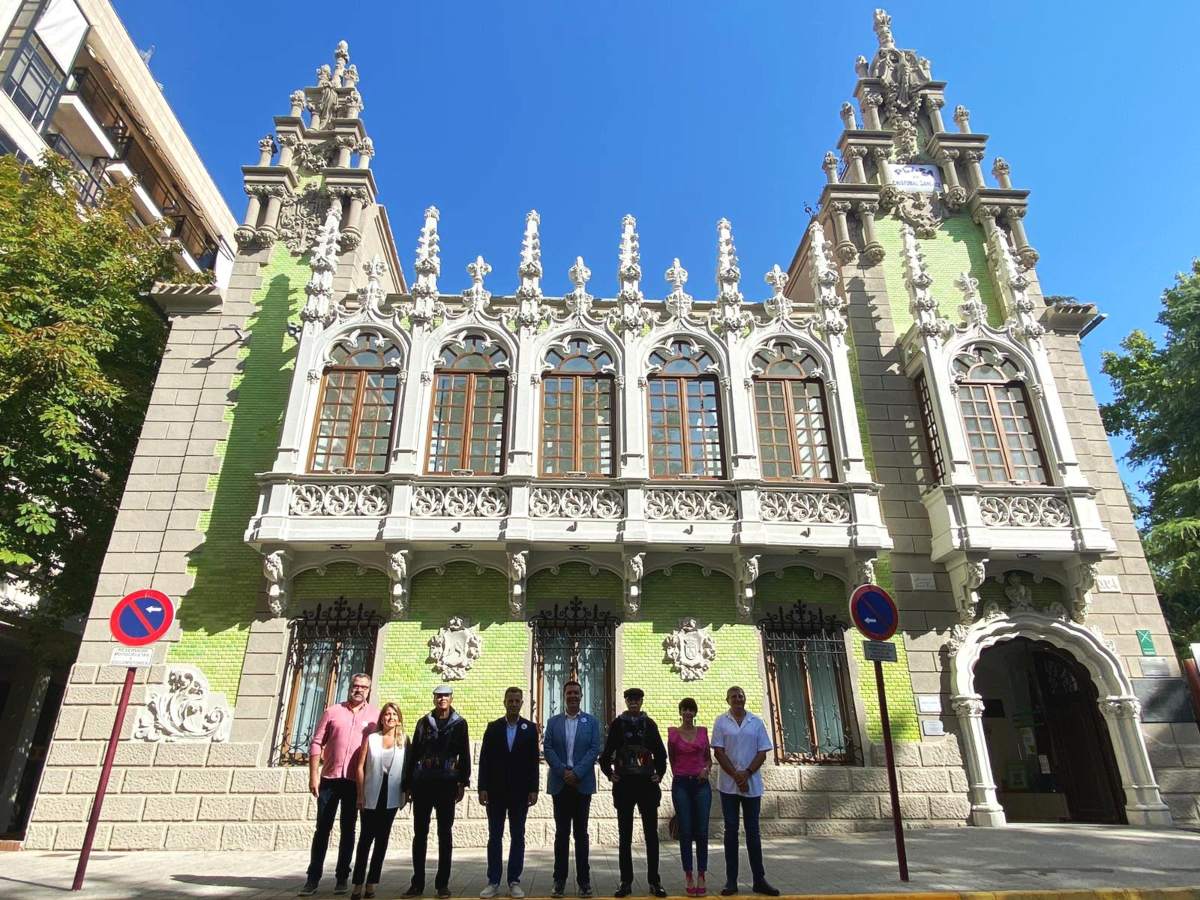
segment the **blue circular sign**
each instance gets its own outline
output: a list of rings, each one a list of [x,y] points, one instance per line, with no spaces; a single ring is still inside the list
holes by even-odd
[[[110,617],[110,630],[116,640],[128,646],[142,646],[158,640],[169,630],[174,618],[173,602],[162,592],[146,589],[129,593],[117,603]]]
[[[850,614],[858,630],[870,640],[885,641],[894,635],[898,627],[899,619],[897,606],[894,601],[884,589],[874,584],[867,584],[856,588],[850,599]]]

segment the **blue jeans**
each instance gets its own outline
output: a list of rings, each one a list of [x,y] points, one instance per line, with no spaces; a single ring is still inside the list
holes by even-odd
[[[707,872],[708,840],[708,829],[712,798],[712,789],[707,779],[697,776],[675,776],[672,785],[672,795],[677,821],[682,867],[685,873],[691,874],[693,870],[692,843],[696,844],[696,861],[700,874]]]
[[[524,862],[526,821],[528,810],[527,794],[522,794],[516,797],[508,797],[492,792],[489,797],[489,802],[486,808],[489,828],[489,836],[487,846],[487,876],[489,884],[497,885],[501,884],[502,862],[502,844],[505,820],[509,825],[510,843],[507,871],[507,882],[511,884],[520,882]]]
[[[724,826],[724,846],[726,866],[726,887],[737,888],[739,864],[739,810],[743,821],[746,837],[747,852],[755,886],[765,880],[759,824],[761,797],[748,797],[744,795],[720,792]]]

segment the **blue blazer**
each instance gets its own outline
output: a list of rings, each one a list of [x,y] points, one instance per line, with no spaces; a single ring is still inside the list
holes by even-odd
[[[580,712],[574,747],[574,763],[572,770],[581,779],[577,789],[581,794],[593,794],[596,790],[595,764],[602,748],[601,723],[594,715]],[[547,782],[547,792],[551,795],[557,795],[564,787],[564,774],[567,757],[565,722],[565,713],[551,717],[545,728],[543,751],[549,767]]]

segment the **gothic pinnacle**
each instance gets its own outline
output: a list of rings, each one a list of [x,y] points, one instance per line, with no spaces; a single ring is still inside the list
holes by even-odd
[[[440,273],[440,241],[438,230],[439,210],[431,205],[425,212],[425,222],[418,239],[414,269],[418,277],[412,293],[432,297],[438,294],[437,277]]]
[[[717,224],[718,242],[717,275],[718,292],[720,297],[740,297],[740,270],[732,233],[731,221],[722,217]]]
[[[543,294],[539,283],[543,273],[541,261],[540,239],[538,229],[540,217],[536,210],[531,210],[527,215],[518,271],[521,281],[517,296],[533,298],[539,297]]]
[[[639,239],[636,229],[636,219],[627,213],[622,220],[622,232],[619,255],[619,268],[618,273],[621,284],[621,296],[631,299],[641,297],[640,280],[642,274],[640,263]]]

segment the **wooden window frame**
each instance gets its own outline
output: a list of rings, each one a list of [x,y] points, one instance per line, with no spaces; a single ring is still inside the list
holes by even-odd
[[[682,455],[684,472],[674,475],[654,475],[653,470],[654,460],[651,415],[651,392],[647,386],[645,405],[646,419],[647,461],[649,465],[651,481],[725,481],[727,472],[725,446],[726,434],[720,380],[716,374],[706,373],[692,374],[650,374],[647,379],[648,383],[672,381],[680,385],[681,410],[683,417],[683,426],[681,430]],[[691,460],[690,443],[687,437],[687,395],[685,383],[711,381],[716,387],[715,391],[720,475],[693,474],[689,472]]]
[[[438,367],[434,369],[430,402],[430,413],[426,447],[425,475],[452,476],[457,472],[469,471],[473,475],[496,477],[506,474],[510,394],[508,377],[510,373],[502,369],[493,369],[485,371],[470,369],[459,369]],[[498,472],[475,473],[469,466],[472,446],[471,431],[477,377],[501,378],[504,384],[503,415],[500,438]],[[436,471],[431,467],[434,459],[432,440],[437,416],[438,378],[442,375],[457,375],[468,376],[464,404],[463,442],[459,455],[459,466],[447,472]]]
[[[616,476],[616,450],[618,445],[617,418],[619,398],[616,391],[616,378],[610,373],[601,372],[587,373],[571,373],[554,370],[543,374],[540,404],[540,419],[542,430],[539,442],[542,446],[540,472],[540,476],[546,478],[565,478],[582,477],[592,479],[610,479]],[[571,380],[575,415],[573,444],[574,448],[572,459],[573,468],[570,473],[546,472],[546,458],[544,453],[546,414],[546,398],[545,381],[550,378]],[[596,473],[584,472],[582,454],[583,441],[582,404],[581,385],[586,380],[606,383],[610,401],[609,411],[611,415],[609,446],[609,471]]]
[[[351,474],[382,475],[388,471],[388,457],[394,444],[402,386],[398,371],[387,368],[348,366],[327,366],[322,375],[310,440],[307,469],[310,474],[337,474],[339,470],[349,470]],[[358,470],[354,465],[364,402],[366,377],[371,374],[391,375],[396,378],[396,397],[392,407],[388,432],[388,448],[384,456],[384,468],[378,472],[371,470]],[[354,372],[357,377],[346,452],[343,457],[344,464],[319,470],[314,468],[318,440],[320,436],[321,414],[325,407],[325,395],[330,373]]]
[[[925,374],[921,372],[915,379],[915,383],[928,452],[928,457],[930,474],[935,484],[943,484],[945,480],[945,464],[940,436],[934,412],[933,401]],[[961,407],[959,413],[961,418]]]
[[[829,409],[828,397],[823,379],[817,378],[804,378],[781,376],[755,375],[752,380],[755,386],[753,401],[753,411],[755,426],[755,436],[759,440],[760,458],[762,445],[758,421],[757,384],[781,383],[785,386],[783,393],[789,421],[788,436],[794,474],[802,468],[799,454],[800,442],[797,434],[795,405],[790,385],[794,383],[816,385],[822,408],[822,429],[825,433],[829,455],[828,463],[830,471],[830,478],[806,477],[796,474],[789,476],[763,476],[764,480],[783,483],[796,482],[825,484],[838,483],[838,469]],[[809,440],[808,447],[815,452],[818,446]],[[811,437],[812,432],[806,429],[806,433]]]
[[[980,484],[997,485],[1029,485],[1046,486],[1051,484],[1050,472],[1045,455],[1038,422],[1025,384],[1022,380],[996,381],[966,377],[960,382],[960,386],[985,387],[988,406],[999,440],[999,445],[1007,480],[998,482],[981,480]],[[1014,466],[1007,442],[1007,434],[1003,424],[1005,420],[1000,411],[996,396],[996,388],[1015,388],[1019,390],[1027,412],[1026,418],[1029,423],[1043,477],[1041,481],[1019,481],[1013,478]],[[970,438],[962,408],[961,398],[956,398],[959,417],[962,423],[968,446],[968,453],[971,455]],[[972,469],[978,475],[972,453]]]

